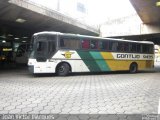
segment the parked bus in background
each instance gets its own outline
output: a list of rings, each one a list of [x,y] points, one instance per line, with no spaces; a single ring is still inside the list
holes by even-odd
[[[89,72],[120,71],[127,70],[131,72],[131,73],[135,73],[139,70],[144,70],[152,68],[154,65],[154,46],[153,42],[145,41],[136,41],[126,40],[107,38],[103,38],[83,35],[75,34],[70,34],[55,32],[40,32],[34,34],[32,38],[32,51],[30,55],[28,63],[29,69],[32,73],[57,73],[57,75],[63,76],[67,75],[71,72]]]
[[[28,61],[29,49],[30,44],[28,43],[17,43],[14,45],[13,60],[14,62],[18,64],[22,64],[27,65]]]
[[[29,48],[30,44],[28,43],[24,43],[20,44],[17,48],[17,49],[15,53],[15,62],[19,64],[26,64],[26,66],[28,62],[28,58],[29,54],[28,56],[29,52]]]
[[[160,45],[156,45],[154,46],[155,56],[155,62],[160,62]]]
[[[1,66],[0,67],[3,66],[5,65],[3,64],[10,63],[13,61],[12,52],[12,50],[13,52],[12,47],[10,42],[6,42],[4,39],[5,42],[1,42],[0,45],[0,62]]]

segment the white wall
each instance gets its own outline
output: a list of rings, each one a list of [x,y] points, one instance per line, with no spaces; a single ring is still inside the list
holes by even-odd
[[[109,20],[105,23],[101,25],[100,30],[101,35],[102,37],[117,36],[132,35],[136,35],[141,33],[141,26],[142,22],[137,14],[132,14],[132,15],[125,17],[113,20]]]

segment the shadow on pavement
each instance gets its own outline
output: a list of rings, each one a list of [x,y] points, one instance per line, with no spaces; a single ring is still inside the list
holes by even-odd
[[[0,73],[7,72],[13,72],[11,71],[15,72],[26,71],[28,70],[28,68],[26,64],[22,64],[10,63],[4,63],[2,64],[1,62],[0,67]]]

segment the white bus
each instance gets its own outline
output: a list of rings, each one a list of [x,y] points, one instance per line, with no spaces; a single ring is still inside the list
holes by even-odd
[[[29,69],[32,73],[57,73],[57,75],[63,76],[67,75],[71,72],[91,72],[118,71],[127,70],[133,73],[137,72],[138,70],[151,69],[154,65],[154,46],[153,42],[145,41],[136,41],[116,39],[107,38],[103,38],[90,36],[74,34],[70,34],[55,32],[40,32],[34,34],[32,38],[32,51],[30,55],[28,63]]]

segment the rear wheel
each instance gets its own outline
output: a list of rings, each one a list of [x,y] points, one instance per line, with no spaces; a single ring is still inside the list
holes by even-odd
[[[136,73],[138,69],[138,65],[136,63],[132,63],[130,66],[130,73]]]
[[[61,63],[61,64],[57,66],[56,72],[58,76],[65,76],[69,74],[70,67],[69,66],[67,63]]]

